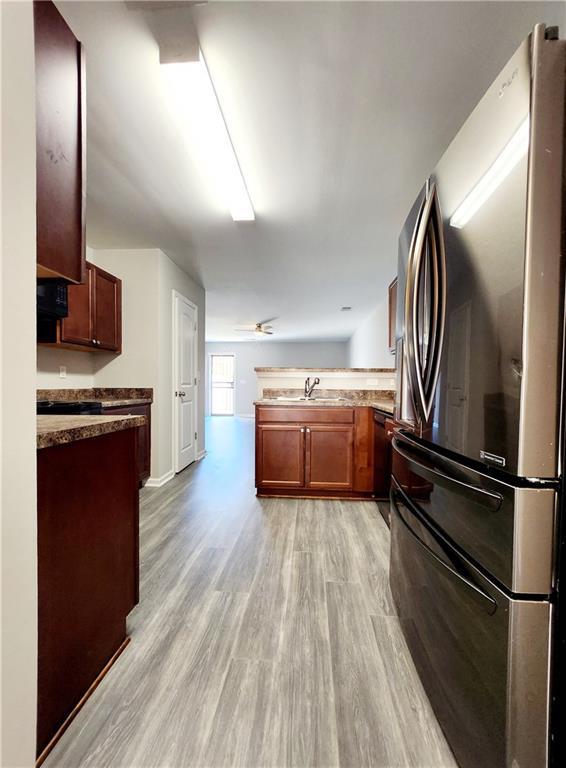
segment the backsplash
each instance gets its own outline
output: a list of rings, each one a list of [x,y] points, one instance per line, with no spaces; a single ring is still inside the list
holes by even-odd
[[[351,400],[362,401],[366,400],[369,402],[376,400],[376,390],[350,389],[322,389],[318,387],[313,391],[313,397],[326,398],[330,398],[343,397]],[[270,399],[285,397],[286,398],[293,398],[302,396],[304,393],[304,389],[282,388],[263,388],[263,398]],[[379,390],[378,394],[381,399],[394,401],[395,394],[395,390]]]
[[[37,389],[37,400],[65,400],[69,401],[90,400],[106,400],[111,399],[115,400],[138,399],[153,399],[153,388],[95,388],[61,389]]]

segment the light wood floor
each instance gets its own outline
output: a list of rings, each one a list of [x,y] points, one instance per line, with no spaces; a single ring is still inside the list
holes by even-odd
[[[388,532],[375,503],[277,499],[257,500],[253,486],[253,421],[217,417],[208,423],[208,456],[160,489],[144,489],[141,498],[141,603],[130,616],[131,643],[48,758],[46,767],[135,768],[183,768],[191,766],[304,767],[454,768],[456,764],[429,705],[406,648],[388,589]]]

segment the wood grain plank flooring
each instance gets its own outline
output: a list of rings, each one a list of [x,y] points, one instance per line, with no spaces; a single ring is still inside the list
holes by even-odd
[[[285,499],[256,499],[253,484],[253,420],[216,418],[207,423],[207,456],[159,489],[146,489],[141,493],[140,526],[141,601],[127,621],[132,641],[44,763],[47,768],[313,768],[373,766],[381,768],[457,768],[414,669],[390,595],[387,579],[389,534],[375,503]]]

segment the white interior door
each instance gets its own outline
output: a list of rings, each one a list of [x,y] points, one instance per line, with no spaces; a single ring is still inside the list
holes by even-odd
[[[174,294],[174,332],[175,348],[174,373],[175,451],[175,471],[179,472],[195,460],[197,456],[197,373],[196,369],[197,351],[197,316],[196,307],[185,298],[178,294]]]

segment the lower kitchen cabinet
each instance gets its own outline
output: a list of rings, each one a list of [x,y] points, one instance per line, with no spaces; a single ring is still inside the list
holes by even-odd
[[[371,440],[371,416],[369,408],[301,406],[283,406],[257,405],[256,410],[256,487],[259,495],[329,496],[356,497],[371,497],[373,493],[373,444]]]
[[[150,477],[151,461],[151,404],[141,404],[139,405],[111,407],[103,408],[104,414],[131,415],[138,415],[145,416],[146,420],[144,426],[138,428],[138,441],[137,445],[138,469],[139,480],[141,484]]]
[[[258,426],[256,444],[256,466],[257,484],[265,488],[273,487],[278,488],[302,488],[304,484],[305,471],[304,462],[304,441],[305,427],[291,424],[266,424]]]
[[[41,760],[127,643],[126,617],[138,601],[138,561],[139,539],[138,513],[137,428],[120,431],[41,449],[37,451],[38,617],[38,680],[37,751]]]
[[[305,465],[305,487],[312,489],[337,490],[352,490],[354,475],[354,425],[313,425],[306,428]]]

